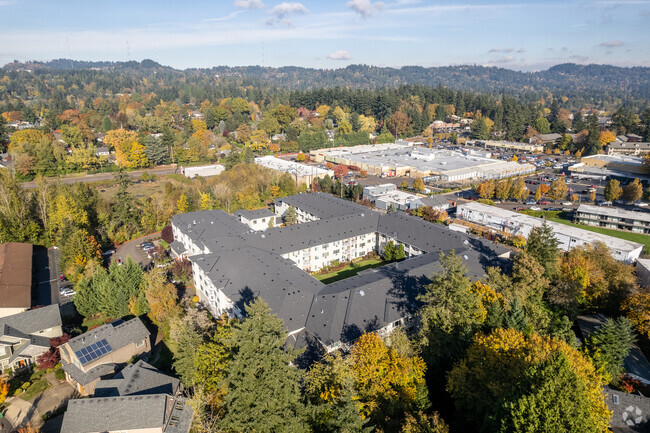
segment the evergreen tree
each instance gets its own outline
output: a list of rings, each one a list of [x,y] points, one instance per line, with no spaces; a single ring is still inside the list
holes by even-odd
[[[606,378],[612,380],[618,379],[623,371],[623,363],[636,341],[636,337],[631,324],[627,318],[620,317],[616,319],[608,318],[602,326],[591,336],[585,341],[585,348],[587,352],[592,358],[596,367],[602,370]]]
[[[226,431],[240,432],[244,431],[275,432],[302,432],[306,430],[303,423],[304,407],[300,401],[300,371],[291,365],[297,355],[291,350],[285,350],[287,335],[282,320],[271,314],[271,310],[263,299],[258,298],[246,308],[247,317],[235,326],[229,343],[232,348],[232,357],[224,382],[227,393],[224,398],[225,413],[221,425]]]
[[[526,317],[524,309],[521,304],[518,298],[515,298],[511,306],[511,309],[505,319],[505,327],[509,328],[514,329],[524,334],[528,334],[530,330],[529,328],[530,326]]]
[[[394,260],[396,260],[396,261],[405,259],[406,255],[405,256],[404,245],[400,242],[395,249],[394,254]]]
[[[548,277],[556,274],[558,265],[557,263],[559,256],[558,241],[555,236],[551,227],[544,221],[543,225],[532,229],[527,241],[526,248],[526,252],[534,257],[545,269],[545,275]]]
[[[476,139],[485,140],[489,139],[489,131],[487,126],[485,122],[482,117],[477,119],[472,122],[471,127],[471,138]]]
[[[298,221],[298,217],[296,208],[292,206],[289,206],[283,217],[283,218],[285,225],[293,225],[297,223]]]
[[[394,243],[391,239],[385,246],[383,252],[383,259],[386,261],[391,261],[395,260],[395,252],[396,254],[395,245]]]
[[[150,135],[145,138],[144,142],[145,146],[145,152],[147,159],[155,165],[159,165],[163,164],[167,162],[169,157],[169,151],[168,147],[164,144],[161,138]]]

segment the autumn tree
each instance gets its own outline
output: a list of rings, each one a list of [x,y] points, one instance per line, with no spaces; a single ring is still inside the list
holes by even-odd
[[[347,165],[343,164],[338,164],[334,169],[334,173],[337,178],[340,179],[344,178],[349,172]]]
[[[552,200],[556,201],[561,200],[567,195],[568,188],[563,178],[561,177],[551,183],[548,193],[548,197]]]
[[[520,201],[524,199],[524,191],[526,190],[526,186],[525,181],[523,177],[519,176],[512,185],[511,190],[510,188],[509,196],[515,200]]]
[[[189,211],[190,205],[189,200],[186,194],[183,193],[179,198],[176,204],[177,212],[180,214],[185,213]]]
[[[9,391],[9,385],[8,381],[4,378],[0,378],[0,404],[4,403],[4,402]]]
[[[465,358],[458,362],[448,375],[448,388],[459,411],[464,414],[469,424],[480,431],[538,431],[537,428],[526,430],[535,426],[544,431],[581,432],[606,432],[609,424],[609,412],[605,404],[601,386],[602,379],[591,362],[566,343],[555,339],[534,334],[528,337],[513,329],[496,329],[490,334],[477,333],[474,338]]]
[[[496,184],[495,193],[495,197],[499,200],[504,201],[508,199],[510,195],[510,191],[512,187],[513,183],[511,179],[507,179],[499,182]]]
[[[623,199],[628,202],[635,202],[641,198],[643,194],[643,187],[639,179],[637,177],[625,187],[623,191]]]
[[[416,177],[412,185],[413,189],[418,192],[423,192],[425,189],[425,185],[421,177]]]
[[[496,189],[496,185],[494,180],[488,180],[478,185],[477,190],[479,197],[485,199],[489,199],[493,198]]]
[[[158,268],[154,268],[144,275],[144,292],[149,308],[148,316],[151,320],[161,331],[165,336],[169,336],[170,323],[172,319],[180,316],[182,312],[180,305],[178,303],[178,294],[175,285],[167,282],[167,273]]]
[[[609,201],[613,201],[618,199],[623,195],[623,190],[620,185],[619,181],[615,179],[610,179],[607,184],[605,188],[604,193],[605,200]]]
[[[603,147],[614,141],[616,141],[616,136],[611,132],[607,130],[605,131],[600,132],[599,139],[599,143],[601,147]]]
[[[646,288],[642,288],[629,294],[623,305],[623,309],[627,312],[627,317],[635,327],[637,331],[647,337],[650,337],[650,289]]]

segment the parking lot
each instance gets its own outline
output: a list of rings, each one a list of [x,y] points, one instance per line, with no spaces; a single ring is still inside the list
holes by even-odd
[[[129,257],[146,269],[153,263],[152,259],[148,257],[147,253],[143,251],[140,246],[143,242],[150,241],[155,237],[153,236],[146,236],[128,242],[118,247],[113,255],[107,259],[115,261],[119,260],[119,261],[123,262]],[[158,244],[159,241],[155,241],[154,244]]]

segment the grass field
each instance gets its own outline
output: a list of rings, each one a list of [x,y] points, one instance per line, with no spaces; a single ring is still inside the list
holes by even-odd
[[[578,224],[568,221],[567,219],[557,218],[548,218],[552,221],[580,228],[586,230],[606,235],[639,243],[644,244],[644,253],[650,253],[650,235],[647,235],[636,233],[611,229],[602,228],[588,225]]]
[[[381,266],[386,263],[380,259],[370,259],[355,263],[355,266],[349,265],[337,271],[324,274],[315,274],[314,277],[325,284],[329,284],[339,280],[351,277],[364,270]]]

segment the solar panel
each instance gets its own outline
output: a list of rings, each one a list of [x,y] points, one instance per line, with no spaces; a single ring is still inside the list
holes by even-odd
[[[99,341],[81,349],[75,352],[75,353],[82,365],[84,365],[112,351],[111,347],[105,338]]]

